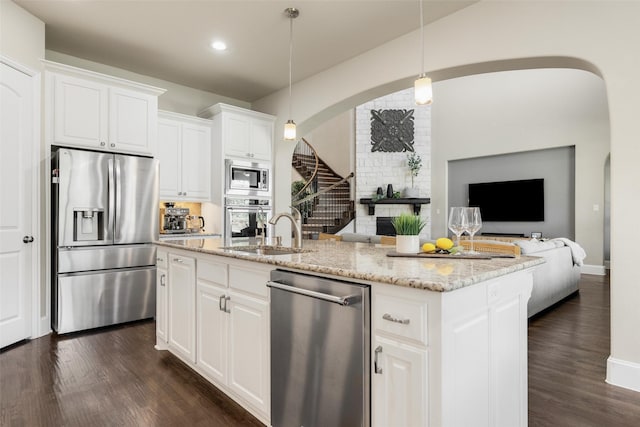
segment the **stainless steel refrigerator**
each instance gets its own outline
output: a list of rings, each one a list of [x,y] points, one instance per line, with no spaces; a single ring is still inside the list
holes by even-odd
[[[158,162],[151,158],[59,148],[52,153],[52,183],[51,187],[52,209],[52,326],[60,334],[147,318],[155,316],[155,248],[152,242],[158,238]]]

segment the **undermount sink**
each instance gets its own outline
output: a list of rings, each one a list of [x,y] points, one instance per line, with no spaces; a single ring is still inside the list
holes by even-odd
[[[312,250],[300,248],[287,247],[281,246],[262,246],[252,245],[250,246],[236,246],[222,247],[221,249],[252,254],[261,255],[285,255],[301,253],[307,253],[312,252]]]

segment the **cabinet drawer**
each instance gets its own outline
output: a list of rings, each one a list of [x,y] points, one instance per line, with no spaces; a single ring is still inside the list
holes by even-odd
[[[229,265],[229,287],[265,298],[268,298],[268,289],[266,285],[267,282],[270,278],[270,272],[268,271],[255,270],[232,265]]]
[[[228,283],[227,276],[227,265],[223,263],[214,262],[206,260],[199,258],[197,262],[197,278],[200,280],[204,280],[208,282],[214,283],[226,287]]]
[[[374,316],[373,323],[376,330],[385,332],[398,337],[412,340],[425,345],[428,345],[427,328],[427,303],[423,301],[417,301],[389,295],[377,293],[375,299],[373,312]]]
[[[160,268],[167,269],[168,263],[167,264],[168,253],[164,251],[158,250],[157,249],[156,256],[156,264],[157,268]]]

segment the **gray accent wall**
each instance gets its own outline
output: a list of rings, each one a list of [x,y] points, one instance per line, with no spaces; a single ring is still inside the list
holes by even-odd
[[[448,163],[448,194],[449,206],[468,206],[468,184],[476,183],[544,178],[545,221],[540,222],[484,222],[480,233],[515,233],[530,236],[531,232],[542,232],[543,237],[566,237],[575,240],[575,147],[570,146],[556,148],[450,161]]]

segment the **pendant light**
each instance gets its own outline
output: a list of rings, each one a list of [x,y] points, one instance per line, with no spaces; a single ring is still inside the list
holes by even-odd
[[[419,4],[419,8],[421,37],[421,73],[415,81],[414,85],[415,95],[415,100],[416,104],[421,105],[431,104],[433,99],[432,88],[432,81],[426,74],[424,70],[425,57],[424,48],[424,34],[423,11],[423,0],[418,0]]]
[[[296,125],[292,118],[292,68],[293,46],[293,20],[299,16],[299,10],[295,8],[292,7],[285,9],[285,15],[289,17],[290,24],[289,45],[289,118],[284,127],[284,139],[289,141],[296,140]]]

